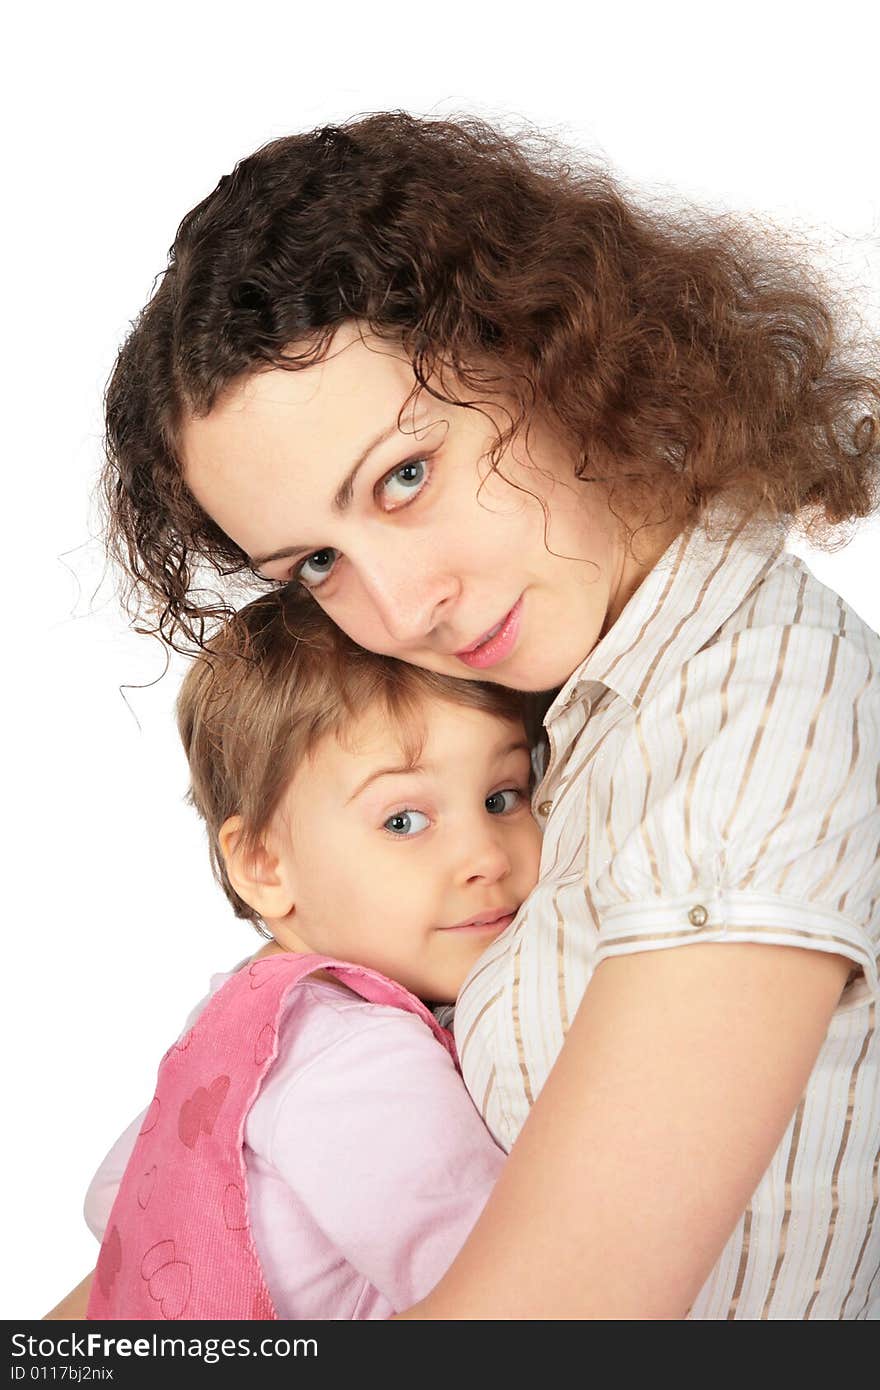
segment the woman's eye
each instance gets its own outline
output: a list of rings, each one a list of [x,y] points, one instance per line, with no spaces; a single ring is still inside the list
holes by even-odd
[[[294,577],[301,582],[308,588],[314,589],[320,586],[332,571],[338,554],[336,550],[328,547],[314,552],[305,559],[296,570]]]
[[[376,487],[376,493],[380,495],[385,510],[393,511],[413,500],[424,488],[429,478],[429,466],[427,460],[418,459],[402,464],[384,477]],[[326,547],[312,553],[292,571],[291,577],[312,590],[319,588],[332,572],[340,553],[335,548]]]
[[[485,805],[490,814],[502,814],[516,809],[521,802],[523,794],[518,788],[508,788],[493,794],[486,798]]]
[[[410,836],[424,830],[430,823],[428,817],[422,813],[412,810],[406,810],[394,814],[384,822],[383,828],[400,837]]]
[[[428,462],[420,459],[407,462],[386,475],[378,485],[377,491],[381,493],[383,504],[390,504],[389,510],[408,502],[422,490],[428,477]]]

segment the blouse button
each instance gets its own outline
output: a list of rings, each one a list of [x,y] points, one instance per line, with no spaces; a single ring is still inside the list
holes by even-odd
[[[545,800],[538,805],[538,814],[543,817],[547,817],[551,811],[553,803],[552,800]]]
[[[689,922],[696,927],[701,927],[705,925],[708,920],[708,912],[704,905],[698,904],[691,908],[688,913]]]

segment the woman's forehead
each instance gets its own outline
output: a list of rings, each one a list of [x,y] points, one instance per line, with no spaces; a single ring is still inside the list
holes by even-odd
[[[378,339],[353,336],[350,331],[340,340],[341,329],[324,359],[305,368],[290,370],[278,368],[254,371],[230,384],[207,415],[189,417],[181,430],[184,472],[189,477],[208,467],[259,449],[277,453],[278,447],[320,446],[325,466],[329,453],[340,454],[342,462],[363,448],[367,434],[379,424],[392,425],[414,391],[413,367],[403,351]]]
[[[231,385],[206,416],[188,418],[181,430],[181,462],[185,481],[199,503],[221,528],[251,555],[264,544],[267,499],[295,485],[301,511],[328,507],[343,480],[365,452],[399,433],[417,428],[425,407],[415,399],[413,367],[404,353],[379,340],[350,334],[337,346],[335,339],[325,360],[306,368],[290,371],[278,368],[253,373]]]

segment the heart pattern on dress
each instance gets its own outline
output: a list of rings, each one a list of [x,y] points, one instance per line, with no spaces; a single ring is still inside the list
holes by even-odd
[[[158,1242],[148,1249],[141,1262],[141,1277],[148,1282],[155,1273],[164,1265],[174,1260],[175,1256],[175,1248],[174,1241],[169,1239]]]
[[[136,1196],[138,1205],[142,1211],[146,1209],[153,1194],[155,1186],[157,1174],[157,1165],[154,1165],[143,1174],[139,1182]]]
[[[258,989],[264,985],[270,976],[266,969],[271,970],[275,957],[269,957],[253,962],[250,966],[248,972],[250,983],[250,988],[254,990]]]
[[[266,1023],[259,1033],[256,1039],[254,1053],[254,1060],[256,1065],[260,1065],[274,1054],[276,1042],[276,1031],[272,1023]]]
[[[146,1282],[150,1298],[159,1304],[162,1317],[172,1321],[181,1317],[188,1303],[192,1284],[192,1271],[189,1263],[177,1259],[174,1241],[168,1239],[150,1248],[142,1262],[141,1273]]]
[[[246,1198],[242,1190],[236,1183],[229,1183],[225,1189],[222,1206],[224,1222],[228,1230],[241,1230],[247,1228]]]
[[[193,1150],[202,1131],[210,1135],[229,1088],[230,1080],[229,1075],[221,1075],[214,1078],[208,1087],[199,1087],[181,1106],[178,1119],[178,1135],[184,1145]]]

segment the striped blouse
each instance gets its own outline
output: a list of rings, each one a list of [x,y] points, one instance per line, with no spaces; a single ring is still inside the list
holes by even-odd
[[[606,957],[702,942],[769,942],[843,954],[854,964],[810,1080],[770,1166],[688,1315],[691,1319],[880,1319],[880,1037],[876,1025],[880,918],[880,638],[774,537],[741,530],[721,535],[702,526],[678,538],[642,583],[616,622],[564,685],[545,716],[550,751],[532,805],[545,830],[540,881],[512,924],[473,968],[458,999],[454,1029],[468,1087],[496,1140],[509,1151],[556,1058],[593,970]]]

